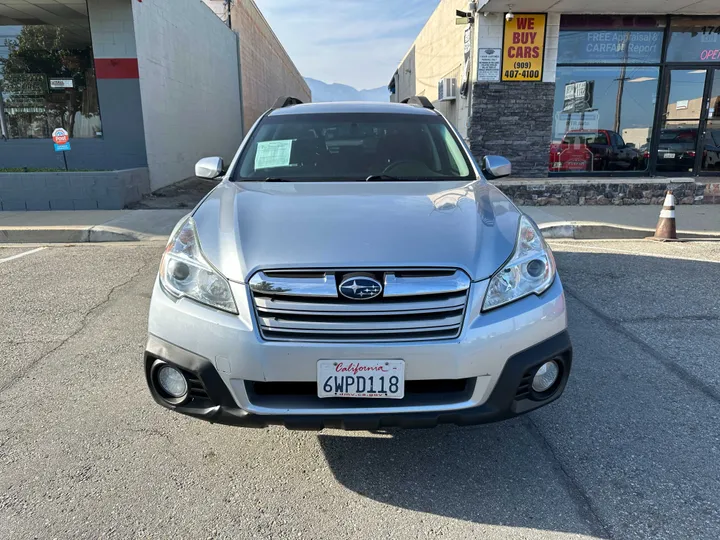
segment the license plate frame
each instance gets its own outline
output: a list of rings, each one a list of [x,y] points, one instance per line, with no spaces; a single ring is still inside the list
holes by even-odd
[[[381,359],[379,360],[318,360],[317,365],[317,394],[320,399],[333,398],[395,399],[404,399],[405,376],[405,361],[400,359]],[[391,379],[397,376],[397,380]]]

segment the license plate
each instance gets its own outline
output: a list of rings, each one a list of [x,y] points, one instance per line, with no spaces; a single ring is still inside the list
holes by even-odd
[[[664,159],[674,159],[676,155],[675,153],[665,153],[663,156]]]
[[[320,360],[317,365],[318,397],[323,398],[339,397],[350,398],[379,398],[402,399],[404,395],[404,360],[358,360],[348,361]]]

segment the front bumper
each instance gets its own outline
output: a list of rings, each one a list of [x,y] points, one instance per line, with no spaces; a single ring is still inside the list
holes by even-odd
[[[251,301],[242,285],[231,284],[240,313],[235,315],[213,310],[186,299],[174,300],[167,296],[157,283],[152,298],[149,322],[149,339],[145,356],[146,374],[157,359],[181,367],[196,387],[196,398],[180,405],[174,405],[161,398],[147,377],[153,397],[162,405],[178,412],[220,423],[261,427],[272,424],[283,424],[290,428],[321,429],[328,426],[349,429],[375,429],[386,426],[425,427],[441,423],[472,424],[499,420],[529,411],[552,401],[562,393],[571,365],[571,345],[568,337],[565,301],[560,278],[541,296],[532,295],[487,313],[480,310],[488,281],[472,284],[461,335],[455,339],[406,343],[320,343],[263,341],[255,327]],[[344,360],[382,359],[404,359],[406,382],[467,380],[467,392],[442,402],[420,403],[405,399],[390,403],[386,400],[324,400],[316,398],[293,402],[280,400],[256,399],[247,386],[260,383],[305,384],[316,380],[316,364],[321,359]],[[520,398],[516,395],[525,375],[545,361],[557,357],[562,365],[562,379],[551,395]]]
[[[148,341],[145,357],[145,368],[148,385],[155,402],[171,410],[215,423],[260,428],[275,424],[279,424],[291,429],[320,430],[324,428],[333,428],[349,430],[375,430],[388,427],[415,428],[427,428],[442,424],[471,425],[499,421],[523,414],[545,405],[560,397],[565,387],[572,364],[572,347],[567,330],[513,356],[508,360],[488,399],[481,405],[452,411],[397,412],[365,414],[311,414],[263,415],[251,413],[239,407],[222,378],[211,362],[204,358],[151,336]],[[171,405],[156,390],[150,379],[150,366],[159,359],[179,367],[193,379],[201,381],[204,396],[182,405]],[[547,395],[537,396],[520,390],[537,367],[553,358],[561,365],[561,376],[556,386]]]

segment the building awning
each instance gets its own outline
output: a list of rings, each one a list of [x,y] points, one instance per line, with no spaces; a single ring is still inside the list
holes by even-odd
[[[600,2],[589,2],[585,0],[489,0],[479,11],[492,13],[512,11],[517,13],[530,12],[601,14],[669,14],[684,15],[717,14],[718,6],[718,0],[698,0],[690,6],[688,0],[665,0],[661,2],[654,0],[604,0]]]

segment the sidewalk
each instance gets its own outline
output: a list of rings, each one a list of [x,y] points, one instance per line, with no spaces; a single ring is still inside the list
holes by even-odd
[[[643,238],[653,235],[662,206],[656,205],[633,205],[631,206],[528,206],[520,208],[537,222],[546,238],[568,238],[585,239],[610,238],[619,239]],[[720,238],[720,205],[678,205],[675,211],[677,229],[680,237],[702,237],[707,236]]]
[[[75,211],[0,212],[0,243],[67,243],[90,242],[145,241],[165,241],[177,222],[191,210],[187,209],[142,209],[131,210],[103,211],[99,210]],[[547,238],[604,239],[643,238],[653,235],[661,207],[653,206],[583,206],[521,207],[524,211],[536,221]],[[683,236],[720,238],[720,205],[681,205],[676,208],[677,229]]]
[[[0,243],[61,243],[166,240],[175,225],[191,209],[166,209],[164,210],[112,210],[12,212],[0,212]]]

